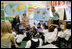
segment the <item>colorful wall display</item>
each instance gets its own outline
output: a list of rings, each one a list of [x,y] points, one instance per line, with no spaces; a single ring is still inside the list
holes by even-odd
[[[35,10],[34,15],[34,19],[37,20],[41,20],[48,21],[49,19],[49,13],[47,9],[43,8],[38,8],[36,9]]]
[[[71,1],[65,1],[66,3],[66,5],[71,5]]]
[[[52,1],[48,1],[48,5],[46,6],[51,7],[52,5]]]
[[[4,9],[4,5],[5,4],[1,3],[1,9]]]
[[[22,14],[27,12],[27,7],[25,5],[17,4],[7,4],[9,5],[5,6],[5,13],[10,16],[21,15],[22,15]]]
[[[57,6],[57,1],[52,1],[52,5],[55,6]]]
[[[60,6],[65,5],[65,1],[58,1],[58,6],[59,6],[62,5]]]

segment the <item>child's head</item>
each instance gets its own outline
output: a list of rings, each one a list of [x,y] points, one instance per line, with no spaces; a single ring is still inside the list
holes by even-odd
[[[53,32],[55,28],[54,26],[50,26],[49,28],[49,32]]]
[[[34,25],[32,28],[33,33],[37,33],[37,30]]]
[[[28,27],[27,25],[25,28],[25,31],[29,31],[30,29],[29,25]]]
[[[58,28],[58,32],[61,31],[63,30],[60,28]]]
[[[47,27],[45,23],[43,25],[44,30],[45,29],[47,29]]]
[[[66,29],[71,29],[71,24],[67,24],[66,27]]]

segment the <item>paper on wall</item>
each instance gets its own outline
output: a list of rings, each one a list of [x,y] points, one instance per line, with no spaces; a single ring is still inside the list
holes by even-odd
[[[64,16],[64,8],[58,8],[58,11],[57,11],[59,15],[59,19],[62,20],[63,20]]]

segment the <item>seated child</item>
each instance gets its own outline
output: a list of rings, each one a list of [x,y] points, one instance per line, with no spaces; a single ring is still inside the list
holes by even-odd
[[[48,28],[47,30],[46,24],[43,24],[43,30],[44,34],[47,34],[48,32]]]
[[[64,40],[65,35],[61,28],[58,28],[58,39],[59,45],[58,43],[59,48],[63,47],[61,45],[62,42],[65,43],[65,38]],[[64,43],[64,45],[65,45],[65,44]]]
[[[58,37],[63,38],[65,37],[64,33],[61,28],[58,28]]]
[[[56,25],[53,25],[49,26],[49,31],[45,36],[45,43],[48,42],[49,43],[53,43],[51,42],[56,41],[57,37],[57,30],[58,26]]]
[[[67,39],[68,41],[71,36],[71,24],[67,24],[66,26],[66,30],[64,32],[66,41]]]
[[[25,48],[35,48],[41,46],[42,46],[43,42],[42,39],[40,39],[38,34],[34,34],[32,39],[28,41]]]
[[[34,21],[34,26],[37,30],[36,24]]]
[[[12,33],[15,37],[16,35],[16,33],[14,28],[13,27]]]
[[[41,28],[41,24],[39,22],[37,28]]]
[[[30,31],[30,27],[28,25],[25,29],[26,37],[24,40],[30,40],[32,37]]]

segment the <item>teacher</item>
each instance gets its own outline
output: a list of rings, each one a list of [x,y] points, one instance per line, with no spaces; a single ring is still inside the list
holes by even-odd
[[[56,11],[54,6],[51,7],[51,8],[53,16],[53,24],[55,24],[59,26],[59,15]]]
[[[19,15],[15,15],[17,16],[13,19],[12,25],[12,29],[13,27],[19,34],[19,26],[20,22]]]
[[[23,14],[24,18],[23,16],[23,22],[25,28],[28,24],[29,26],[29,20],[27,16],[26,17],[26,13]]]

